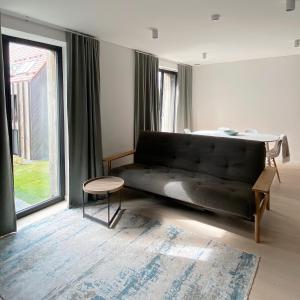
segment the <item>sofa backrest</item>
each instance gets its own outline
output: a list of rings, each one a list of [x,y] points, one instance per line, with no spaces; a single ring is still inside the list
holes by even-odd
[[[150,165],[159,165],[171,168],[181,169],[209,174],[221,178],[252,184],[253,185],[265,166],[265,158],[266,152],[264,143],[260,142],[238,139],[195,135],[189,134],[167,133],[146,131],[140,134],[135,155],[135,163]]]

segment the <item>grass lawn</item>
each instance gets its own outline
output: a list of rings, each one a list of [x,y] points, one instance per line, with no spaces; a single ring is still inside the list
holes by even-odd
[[[15,196],[20,199],[30,204],[35,204],[47,199],[50,195],[50,186],[49,165],[49,161],[23,161],[20,157],[14,156],[14,180]]]

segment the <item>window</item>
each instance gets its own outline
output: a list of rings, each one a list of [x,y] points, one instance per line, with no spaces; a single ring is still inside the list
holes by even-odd
[[[161,131],[168,132],[175,132],[176,108],[176,91],[177,77],[177,73],[172,71],[160,69],[159,72],[159,95],[161,106]]]

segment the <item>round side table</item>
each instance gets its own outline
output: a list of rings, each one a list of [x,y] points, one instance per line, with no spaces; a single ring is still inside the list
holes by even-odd
[[[82,199],[82,204],[83,218],[86,217],[90,219],[108,227],[109,228],[116,218],[121,209],[121,190],[124,185],[124,180],[118,177],[108,176],[104,176],[90,179],[83,183],[83,187],[82,188],[83,192]],[[85,212],[84,193],[97,195],[101,195],[105,194],[107,199],[107,222],[99,219],[86,213]],[[119,197],[119,206],[111,218],[110,216],[110,195],[118,190],[120,194]]]

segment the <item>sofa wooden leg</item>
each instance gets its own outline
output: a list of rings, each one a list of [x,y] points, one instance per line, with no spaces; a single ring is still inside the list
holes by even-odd
[[[278,170],[276,162],[274,158],[272,158],[274,166],[275,166],[276,172],[278,179],[279,183],[281,183],[281,179],[279,174],[279,170]]]
[[[270,210],[270,194],[268,194],[270,193],[266,194],[267,200],[266,209],[269,210]]]
[[[255,240],[258,244],[260,241],[260,229],[261,211],[261,202],[262,196],[260,192],[256,191],[255,192],[255,202],[256,206],[255,221]]]
[[[255,213],[255,239],[256,243],[259,243],[260,241],[260,222],[259,218]]]

